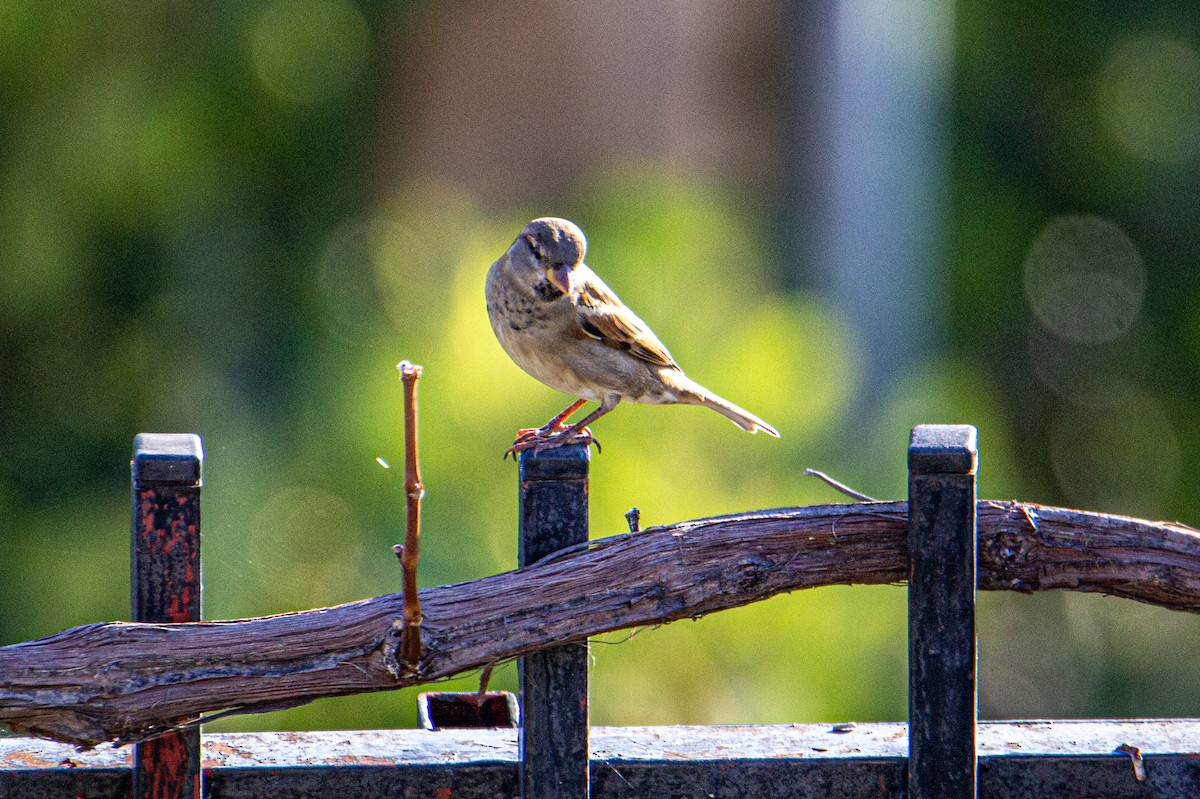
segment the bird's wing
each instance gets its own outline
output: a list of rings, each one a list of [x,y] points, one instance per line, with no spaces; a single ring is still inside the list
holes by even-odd
[[[575,299],[578,320],[584,333],[615,349],[623,350],[640,359],[655,365],[678,367],[666,348],[645,323],[624,305],[616,295],[592,273],[583,283]]]

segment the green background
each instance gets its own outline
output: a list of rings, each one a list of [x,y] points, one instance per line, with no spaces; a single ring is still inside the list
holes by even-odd
[[[321,606],[399,590],[399,572],[390,547],[404,535],[400,476],[375,460],[401,464],[401,393],[394,366],[405,358],[426,366],[420,390],[424,512],[422,585],[468,580],[515,567],[516,472],[500,455],[518,427],[540,424],[567,401],[523,375],[496,346],[483,312],[482,277],[524,223],[547,207],[584,225],[591,264],[647,320],[693,377],[777,426],[784,438],[749,437],[704,409],[623,406],[595,428],[605,447],[591,467],[593,537],[623,532],[625,510],[638,505],[645,526],[759,508],[841,500],[801,472],[818,467],[879,498],[904,496],[907,430],[919,422],[970,422],[980,429],[980,494],[1194,523],[1200,520],[1197,390],[1200,380],[1200,47],[1192,2],[1166,2],[1138,14],[1119,4],[957,2],[948,150],[950,215],[937,224],[949,246],[946,336],[867,408],[850,414],[865,377],[851,319],[783,272],[772,196],[749,183],[617,154],[533,204],[494,207],[453,184],[381,172],[378,140],[404,131],[383,124],[386,43],[439,6],[321,0],[296,4],[151,2],[0,3],[0,643],[12,643],[80,624],[128,617],[128,459],[136,432],[198,432],[205,440],[205,617],[230,619]],[[906,710],[905,595],[900,586],[811,590],[700,620],[600,637],[593,645],[592,721],[599,724],[728,723],[904,719]],[[1192,617],[1109,598],[1058,594],[981,596],[981,707],[984,717],[1200,716],[1200,628]],[[1108,219],[1132,244],[1136,257],[1106,261],[1127,239],[1093,254],[1118,279],[1111,334],[1065,342],[1047,331],[1079,322],[1028,293],[1035,244],[1060,216]],[[415,691],[400,691],[221,721],[215,729],[311,729],[414,725]],[[515,667],[499,667],[492,685],[514,688]],[[444,687],[474,688],[474,676]]]

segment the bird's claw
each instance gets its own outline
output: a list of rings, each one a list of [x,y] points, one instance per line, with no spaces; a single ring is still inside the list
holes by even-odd
[[[512,446],[507,449],[504,454],[504,460],[511,454],[516,461],[519,453],[528,450],[541,451],[547,449],[574,444],[595,445],[597,453],[601,452],[601,445],[594,437],[589,428],[583,428],[577,431],[571,432],[566,428],[551,429],[547,427],[542,428],[524,429],[520,430],[517,437]]]

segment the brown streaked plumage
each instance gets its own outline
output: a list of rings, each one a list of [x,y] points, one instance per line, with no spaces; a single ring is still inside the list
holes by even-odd
[[[525,372],[547,385],[581,399],[541,428],[523,431],[510,451],[550,446],[587,437],[586,426],[614,408],[622,401],[650,404],[699,404],[717,411],[751,434],[760,430],[778,438],[778,432],[763,420],[707,390],[687,377],[658,338],[583,261],[587,242],[581,230],[569,220],[547,217],[531,221],[488,272],[485,290],[489,319],[501,346]],[[565,421],[588,399],[601,405],[575,424],[566,426]]]

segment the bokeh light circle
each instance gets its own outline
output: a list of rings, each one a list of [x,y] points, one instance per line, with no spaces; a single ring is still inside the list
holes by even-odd
[[[1059,398],[1076,405],[1091,407],[1111,406],[1127,400],[1132,393],[1137,391],[1137,358],[1144,356],[1129,335],[1115,341],[1094,342],[1069,340],[1056,335],[1034,321],[1029,326],[1027,342],[1029,363],[1037,379]]]
[[[1138,392],[1119,405],[1100,409],[1062,405],[1052,423],[1050,449],[1053,467],[1058,482],[1073,506],[1098,511],[1161,519],[1165,515],[1178,484],[1181,464],[1181,444],[1174,424],[1161,401],[1148,393]]]
[[[1140,312],[1146,284],[1145,266],[1133,243],[1121,228],[1107,220],[1092,216],[1062,216],[1051,221],[1032,244],[1024,264],[1024,289],[1031,308],[1043,325],[1059,336],[1076,342],[1101,342],[1114,340],[1125,334]]]
[[[368,30],[365,20],[357,6],[347,0],[289,0],[271,3],[256,21],[251,34],[251,57],[256,74],[265,85],[277,95],[298,103],[318,103],[342,94],[365,69],[368,49]]]
[[[1124,40],[1115,45],[1099,78],[1099,112],[1104,125],[1129,154],[1142,160],[1169,165],[1181,165],[1194,160],[1200,151],[1200,58],[1195,49],[1177,40],[1164,37],[1140,37]]]
[[[262,583],[259,601],[266,605],[263,612],[279,612],[352,600],[364,579],[362,572],[363,536],[354,508],[340,495],[324,488],[303,484],[278,486],[260,506],[240,544],[243,559],[256,566]]]
[[[332,233],[314,264],[313,281],[322,317],[327,329],[344,343],[365,348],[373,347],[380,338],[388,333],[390,326],[384,307],[384,301],[372,259],[373,244],[387,227],[383,220],[349,220]]]

